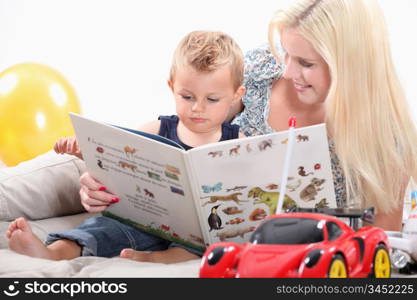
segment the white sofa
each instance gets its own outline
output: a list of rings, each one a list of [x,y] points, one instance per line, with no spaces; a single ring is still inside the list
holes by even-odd
[[[18,254],[8,249],[7,240],[5,233],[10,222],[18,217],[23,216],[29,220],[35,233],[43,240],[48,232],[67,229],[77,226],[86,218],[92,216],[83,210],[79,197],[79,177],[85,170],[84,162],[69,155],[58,155],[51,151],[36,158],[20,164],[16,167],[0,168],[0,277],[197,277],[200,263],[200,259],[174,264],[141,263],[119,258],[83,257],[65,261],[53,261],[29,257]]]

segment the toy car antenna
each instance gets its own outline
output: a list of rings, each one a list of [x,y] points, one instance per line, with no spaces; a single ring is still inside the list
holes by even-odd
[[[364,210],[360,209],[344,208],[302,208],[293,206],[286,210],[286,212],[301,212],[316,213],[320,213],[330,215],[337,217],[345,218],[349,218],[349,224],[354,230],[358,230],[358,221],[359,217],[363,221],[369,223],[373,223],[374,221],[375,210],[373,206],[369,208]]]
[[[285,195],[288,176],[289,170],[292,151],[295,135],[296,117],[292,116],[289,120],[288,140],[287,145],[287,149],[285,157],[284,166],[282,172],[281,184],[278,203],[276,209],[275,214],[277,214],[281,213]]]

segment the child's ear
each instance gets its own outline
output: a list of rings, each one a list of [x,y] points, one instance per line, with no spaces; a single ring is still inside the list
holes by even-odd
[[[173,92],[173,81],[171,80],[167,80],[167,83],[172,92]]]
[[[239,101],[244,95],[246,91],[246,89],[243,85],[239,87],[236,91],[234,95],[234,101]]]

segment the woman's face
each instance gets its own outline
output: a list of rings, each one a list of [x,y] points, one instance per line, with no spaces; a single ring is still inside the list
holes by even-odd
[[[306,104],[319,104],[324,102],[328,93],[331,81],[329,69],[327,64],[308,41],[299,34],[295,28],[288,28],[283,31],[281,38],[282,45],[286,53],[285,58],[286,67],[283,77],[292,81],[300,101]]]

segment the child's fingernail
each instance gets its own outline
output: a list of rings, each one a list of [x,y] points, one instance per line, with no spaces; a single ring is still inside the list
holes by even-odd
[[[105,191],[106,189],[106,187],[105,186],[101,186],[99,189],[99,191]]]
[[[117,197],[113,198],[112,198],[110,203],[115,203],[119,202],[119,198]]]

